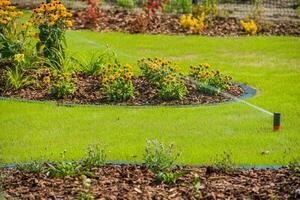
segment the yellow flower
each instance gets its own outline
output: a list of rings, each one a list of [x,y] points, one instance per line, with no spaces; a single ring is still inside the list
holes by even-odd
[[[47,84],[48,84],[52,81],[51,80],[50,76],[46,76],[43,78],[43,82]]]
[[[66,23],[66,24],[68,27],[72,27],[73,25],[73,24],[71,20],[67,20]]]
[[[40,46],[40,50],[42,50],[46,47],[45,46],[44,44]]]
[[[24,62],[25,61],[24,56],[25,58],[24,54],[17,54],[13,57],[15,58],[13,59],[19,63]]]

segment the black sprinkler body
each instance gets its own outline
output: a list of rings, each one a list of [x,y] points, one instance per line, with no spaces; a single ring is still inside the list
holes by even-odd
[[[281,113],[274,113],[273,124],[273,129],[274,131],[278,131],[281,127]]]

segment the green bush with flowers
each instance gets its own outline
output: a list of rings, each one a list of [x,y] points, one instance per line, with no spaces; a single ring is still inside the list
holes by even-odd
[[[168,60],[166,60],[158,58],[145,58],[138,61],[140,68],[145,76],[149,79],[152,84],[158,86],[160,89],[160,97],[165,100],[179,99],[183,99],[186,95],[187,93],[187,89],[182,79],[180,74],[178,73],[178,69],[179,69],[178,65]]]
[[[61,99],[69,95],[71,95],[75,93],[76,91],[75,79],[72,75],[71,73],[66,73],[58,74],[54,73],[54,78],[55,80],[53,84],[50,89],[50,94],[54,97],[58,99]]]
[[[127,64],[123,65],[116,63],[114,64],[109,64],[104,67],[101,71],[102,83],[102,88],[103,92],[107,97],[109,101],[124,101],[134,96],[134,89],[132,80],[133,78],[133,71],[131,66]]]
[[[60,1],[55,1],[48,3],[43,3],[33,10],[30,20],[31,23],[37,27],[39,31],[38,35],[39,41],[36,46],[38,51],[42,51],[44,56],[49,59],[57,60],[56,55],[57,54],[53,54],[53,49],[60,51],[63,55],[64,51],[65,37],[65,32],[67,28],[72,26],[72,22],[70,18],[72,15]]]
[[[171,73],[163,79],[160,90],[160,97],[165,100],[179,99],[182,100],[187,94],[187,89],[182,79],[179,75],[175,73]]]
[[[10,0],[0,0],[0,58],[13,59],[14,55],[24,53],[24,50],[27,45],[28,40],[27,39],[27,29],[18,29],[16,21],[23,13],[22,11],[18,11],[15,6],[12,5]]]
[[[189,76],[193,78],[196,82],[197,88],[200,92],[203,92],[210,95],[216,95],[229,88],[231,79],[233,79],[231,77],[223,75],[218,71],[210,70],[211,66],[209,64],[205,63],[206,64],[201,64],[198,66],[191,66],[189,72]]]
[[[140,60],[138,60],[138,64],[144,75],[149,79],[151,83],[156,85],[159,86],[162,84],[163,79],[167,76],[172,73],[177,73],[179,68],[177,64],[171,62],[171,61],[163,59],[157,58],[144,58]]]

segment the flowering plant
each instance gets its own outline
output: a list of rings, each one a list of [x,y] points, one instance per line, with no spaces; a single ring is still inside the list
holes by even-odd
[[[107,98],[111,101],[127,100],[128,99],[134,96],[134,89],[132,80],[133,78],[133,71],[131,66],[126,64],[127,65],[115,64],[109,64],[103,68],[101,72],[102,80],[102,87],[103,91],[107,96]]]
[[[158,58],[144,58],[140,60],[139,59],[138,64],[139,66],[145,76],[149,79],[152,84],[157,85],[161,85],[164,78],[170,74],[173,73],[177,73],[178,69],[179,68],[177,64],[171,62],[171,61]]]
[[[245,32],[249,34],[253,35],[257,33],[258,28],[255,22],[253,21],[255,20],[251,20],[247,22],[246,22],[242,20],[240,22]]]
[[[19,53],[23,53],[24,48],[25,38],[23,32],[18,31],[16,23],[16,19],[23,14],[21,11],[17,11],[15,6],[12,6],[10,0],[0,0],[0,58],[13,58],[14,55]]]
[[[163,83],[161,84],[160,95],[161,98],[167,100],[175,99],[179,99],[181,100],[185,97],[187,93],[187,89],[183,81],[178,74],[173,73],[171,74],[170,74],[163,79]]]
[[[180,24],[184,29],[189,30],[193,33],[199,33],[201,32],[207,27],[204,22],[205,18],[205,13],[203,12],[200,16],[196,17],[193,17],[191,14],[187,15],[182,15],[180,19]]]
[[[189,76],[196,80],[197,82],[197,89],[202,92],[212,95],[216,95],[225,90],[229,88],[230,84],[231,77],[222,75],[217,69],[217,71],[211,70],[210,69],[211,66],[209,64],[205,63],[206,64],[201,64],[198,66],[192,66],[190,67]]]
[[[187,92],[187,90],[183,80],[182,80],[178,71],[179,68],[177,64],[170,62],[172,61],[156,58],[152,58],[154,59],[149,58],[145,59],[145,58],[138,61],[141,70],[142,70],[144,75],[149,79],[152,84],[158,86],[160,89],[160,97],[167,100],[174,99],[182,99],[186,96]]]
[[[72,26],[72,22],[70,18],[72,15],[60,1],[54,1],[50,3],[43,3],[38,6],[33,12],[30,19],[33,24],[39,29],[39,41],[37,44],[37,49],[38,51],[42,50],[45,57],[56,60],[55,54],[52,53],[54,48],[59,51],[64,52],[64,48],[62,43],[65,39],[65,29]]]
[[[65,97],[66,96],[74,94],[76,91],[76,87],[75,83],[74,83],[76,79],[69,73],[60,73],[58,74],[54,74],[55,76],[56,81],[54,83],[51,87],[50,90],[50,94],[56,98],[60,99]]]

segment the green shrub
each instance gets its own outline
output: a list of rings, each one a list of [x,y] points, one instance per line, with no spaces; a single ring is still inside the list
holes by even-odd
[[[48,164],[49,168],[47,174],[49,176],[54,177],[58,177],[73,176],[78,175],[79,170],[80,172],[80,168],[81,166],[76,163],[72,162],[68,162],[62,161],[52,165],[53,164]]]
[[[174,12],[179,13],[191,13],[192,11],[192,4],[190,0],[171,0],[167,2],[169,3],[164,4],[163,9],[166,12],[170,13]]]
[[[183,79],[182,81],[181,77],[176,74],[170,74],[163,79],[163,83],[161,85],[160,93],[160,97],[165,100],[179,99],[181,100],[185,97],[187,93],[187,89],[185,85]]]
[[[61,161],[51,164],[48,163],[48,168],[46,174],[49,176],[54,177],[58,177],[73,176],[78,175],[81,170],[81,165],[80,165],[76,162],[67,162],[65,161],[65,157],[66,151],[65,151],[61,153]]]
[[[106,158],[107,156],[105,151],[101,146],[100,144],[95,144],[97,145],[89,145],[88,149],[87,150],[87,154],[85,158],[83,160],[83,165],[89,168],[93,167],[97,167],[102,166],[106,164]]]
[[[124,8],[134,8],[135,7],[135,3],[134,0],[117,0],[117,5]]]
[[[144,161],[146,165],[149,169],[155,173],[164,172],[169,172],[175,165],[175,163],[177,159],[180,155],[180,153],[174,153],[173,146],[175,145],[171,144],[166,147],[165,148],[164,144],[156,140],[149,140],[146,145],[144,157]]]
[[[193,6],[192,11],[193,16],[201,16],[204,12],[205,14],[207,19],[210,20],[211,20],[216,17],[219,13],[217,2],[216,0],[208,0],[203,3],[199,3],[199,4]]]
[[[18,170],[23,171],[24,171],[32,173],[41,173],[45,171],[45,162],[43,161],[34,160],[32,161],[31,161],[27,163],[20,163],[16,165],[18,166],[16,166]]]
[[[108,99],[108,100],[113,101],[120,101],[127,100],[130,98],[134,96],[134,89],[132,80],[133,78],[133,72],[132,67],[126,64],[127,65],[115,64],[109,64],[103,68],[101,72],[102,80],[102,88]]]
[[[58,99],[60,99],[66,97],[66,96],[74,94],[76,91],[75,79],[71,76],[73,75],[69,73],[62,73],[64,74],[57,75],[55,83],[51,86],[50,90],[50,94],[54,97]]]
[[[231,77],[222,75],[219,71],[215,71],[209,70],[210,66],[209,64],[201,64],[198,66],[191,66],[190,69],[189,76],[193,78],[196,82],[197,88],[200,92],[203,92],[210,95],[216,95],[228,89],[230,85],[230,83]]]

